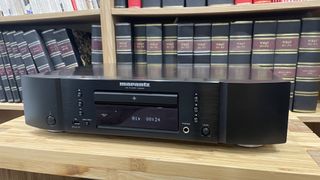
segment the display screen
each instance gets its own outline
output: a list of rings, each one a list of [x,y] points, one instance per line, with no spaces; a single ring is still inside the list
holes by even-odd
[[[121,105],[116,105],[96,104],[96,116],[98,124],[98,127],[119,127],[132,128],[149,129],[171,131],[178,131],[178,108],[164,107],[141,106]]]

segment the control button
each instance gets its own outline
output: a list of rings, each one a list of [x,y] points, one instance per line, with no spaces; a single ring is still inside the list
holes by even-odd
[[[194,122],[197,123],[198,123],[198,119],[199,121],[198,117],[194,117]]]
[[[197,103],[198,103],[199,98],[196,96],[194,98],[194,102]]]
[[[194,114],[195,117],[198,117],[198,114]]]
[[[91,125],[90,124],[90,122],[86,121],[83,123],[87,126]]]
[[[198,113],[199,109],[198,107],[194,107],[194,112],[197,113]]]
[[[79,126],[80,126],[80,121],[76,120],[75,119],[72,123],[74,124],[72,125]]]
[[[78,92],[77,95],[78,98],[81,98],[82,97],[82,93],[80,92]]]
[[[47,117],[47,121],[48,125],[55,125],[56,123],[56,122],[55,118],[51,115],[50,115]]]
[[[202,134],[203,136],[207,136],[210,135],[210,131],[209,127],[203,127],[202,130]]]
[[[83,115],[83,111],[79,111],[79,116],[82,116]]]
[[[198,105],[199,104],[195,103],[195,107],[198,107]]]
[[[78,107],[83,107],[83,101],[78,101]]]

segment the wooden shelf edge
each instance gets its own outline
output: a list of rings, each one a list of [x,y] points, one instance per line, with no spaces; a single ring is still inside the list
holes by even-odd
[[[168,16],[197,15],[230,14],[239,13],[243,13],[266,12],[270,12],[283,11],[294,10],[311,9],[320,8],[320,3],[316,0],[312,1],[299,2],[281,3],[256,4],[231,5],[220,5],[204,7],[195,7],[187,8],[189,7],[179,8],[143,8],[139,9],[133,8],[112,8],[112,15],[119,16]]]
[[[22,111],[24,110],[23,103],[0,103],[0,110],[17,110]]]
[[[5,24],[16,23],[14,24],[21,23],[30,23],[47,22],[60,20],[64,21],[71,20],[76,20],[87,19],[91,18],[100,17],[100,10],[96,9],[94,10],[85,10],[69,12],[51,13],[47,13],[30,15],[12,16],[4,16],[0,17],[0,24]]]

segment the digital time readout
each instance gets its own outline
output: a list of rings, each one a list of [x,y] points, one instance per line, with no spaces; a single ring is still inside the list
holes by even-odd
[[[133,128],[150,129],[162,130],[171,131],[178,131],[178,109],[169,107],[160,107],[138,106],[114,105],[104,105],[100,104],[96,105],[97,109],[96,118],[97,118],[98,126],[119,127]]]

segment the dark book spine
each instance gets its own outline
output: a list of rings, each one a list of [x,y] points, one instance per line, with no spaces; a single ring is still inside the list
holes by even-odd
[[[146,25],[144,24],[135,24],[134,27],[134,57],[135,71],[139,77],[145,77],[146,75],[146,63],[147,65],[146,58]]]
[[[6,102],[7,101],[6,98],[4,87],[2,83],[2,81],[0,81],[0,102]]]
[[[7,101],[11,103],[12,102],[14,102],[14,100],[11,85],[15,84],[12,82],[13,78],[13,75],[11,67],[6,48],[5,43],[1,32],[0,34],[0,52],[1,54],[0,63],[1,79],[3,83],[5,92],[6,93]]]
[[[30,52],[27,44],[25,40],[24,39],[23,33],[24,32],[20,31],[15,34],[14,35],[15,40],[16,40],[19,51],[21,54],[21,58],[23,63],[24,62],[27,73],[28,74],[37,74],[38,72],[38,71],[34,62],[32,56]]]
[[[177,56],[177,24],[164,24],[163,27],[163,56],[164,72],[163,72],[165,77],[176,77]]]
[[[58,47],[61,53],[61,56],[66,67],[68,68],[72,68],[77,67],[82,65],[82,64],[78,49],[76,46],[72,30],[68,29],[61,29],[53,32],[54,38],[56,39]]]
[[[186,7],[195,7],[206,6],[207,4],[206,0],[186,0]]]
[[[177,46],[177,74],[178,78],[189,78],[193,76],[193,59],[194,35],[194,25],[193,23],[189,23],[187,24],[178,24]]]
[[[133,56],[132,39],[132,31],[131,24],[129,23],[118,23],[115,25],[116,33],[116,53],[117,63],[121,63],[132,64],[133,60]]]
[[[235,0],[234,4],[238,5],[239,4],[252,4],[252,0]]]
[[[164,7],[184,7],[185,3],[185,1],[183,0],[163,0],[162,5]]]
[[[118,76],[125,78],[131,77],[133,72],[133,53],[132,28],[130,23],[118,23],[115,25],[116,35],[116,54],[117,62]]]
[[[252,57],[251,64],[252,62],[251,71],[251,78],[254,80],[272,80],[273,78],[273,69],[274,59],[275,47],[275,43],[277,28],[277,21],[273,20],[269,20],[271,21],[255,21],[254,27],[253,46],[252,53]]]
[[[115,8],[126,8],[127,6],[127,0],[115,0]]]
[[[252,33],[253,29],[252,26],[253,22],[251,21],[237,21],[235,22],[231,22],[230,29],[230,33],[229,54],[229,58],[228,79],[233,80],[246,80],[250,79],[251,60],[252,40]]]
[[[161,0],[142,0],[143,7],[146,8],[150,8],[159,7],[160,9],[161,5]]]
[[[229,33],[230,27],[229,23],[213,23],[212,26],[211,48],[211,74],[210,72],[211,79],[220,80],[225,80],[227,79],[228,71],[228,62],[229,42]]]
[[[92,64],[103,64],[103,55],[102,42],[101,25],[92,25],[92,37],[91,41],[92,53]]]
[[[11,89],[13,96],[14,102],[21,102],[21,98],[20,98],[18,85],[16,81],[16,77],[15,77],[18,72],[15,61],[13,51],[11,45],[10,39],[8,34],[10,33],[4,31],[3,36],[8,54],[5,64],[6,62],[5,66],[8,76]]]
[[[210,71],[211,43],[211,31],[212,25],[208,23],[200,23],[194,25],[194,77],[197,78],[209,78],[210,76]]]
[[[37,68],[40,73],[43,73],[52,71],[54,69],[53,66],[50,61],[50,58],[43,42],[41,38],[36,30],[31,30],[29,31],[24,33],[24,38],[28,45],[28,47],[33,58]]]
[[[162,75],[162,62],[163,64],[162,57],[162,30],[162,24],[147,24],[146,27],[147,47],[147,72],[149,77],[154,77],[154,76],[158,77]]]
[[[227,4],[234,4],[234,0],[208,0],[208,6],[214,5]]]
[[[276,46],[274,64],[274,78],[286,80],[291,82],[290,107],[292,109],[293,100],[293,96],[295,83],[296,69],[298,57],[299,37],[300,37],[301,21],[297,19],[298,20],[278,20],[277,34],[276,41]]]
[[[0,55],[0,75],[2,88],[4,95],[1,99],[4,97],[4,101],[12,102],[13,102],[12,91],[11,93],[9,82],[6,74],[5,67],[4,63],[3,62],[2,55]],[[0,52],[2,52],[3,48],[4,47],[0,47]],[[2,44],[0,41],[0,46],[2,46]],[[0,100],[2,103],[3,101],[1,100]]]
[[[299,56],[297,68],[296,83],[295,87],[294,100],[293,110],[299,112],[315,112],[317,107],[317,101],[319,96],[320,84],[320,18],[303,18],[302,21],[302,27],[300,43],[299,50]]]
[[[21,100],[23,100],[22,93],[22,81],[21,83],[22,76],[26,75],[27,74],[26,70],[25,65],[21,58],[21,54],[18,48],[17,42],[15,41],[14,34],[17,32],[13,31],[8,33],[10,44],[12,49],[14,66],[15,66],[14,70],[15,74],[15,78],[18,86],[19,92],[19,93]]]
[[[56,39],[54,37],[53,32],[56,30],[52,29],[49,29],[51,30],[48,30],[41,32],[42,36],[43,39],[50,57],[53,65],[54,67],[54,69],[60,69],[65,67],[66,66],[64,62],[63,61],[60,50],[59,50]]]

